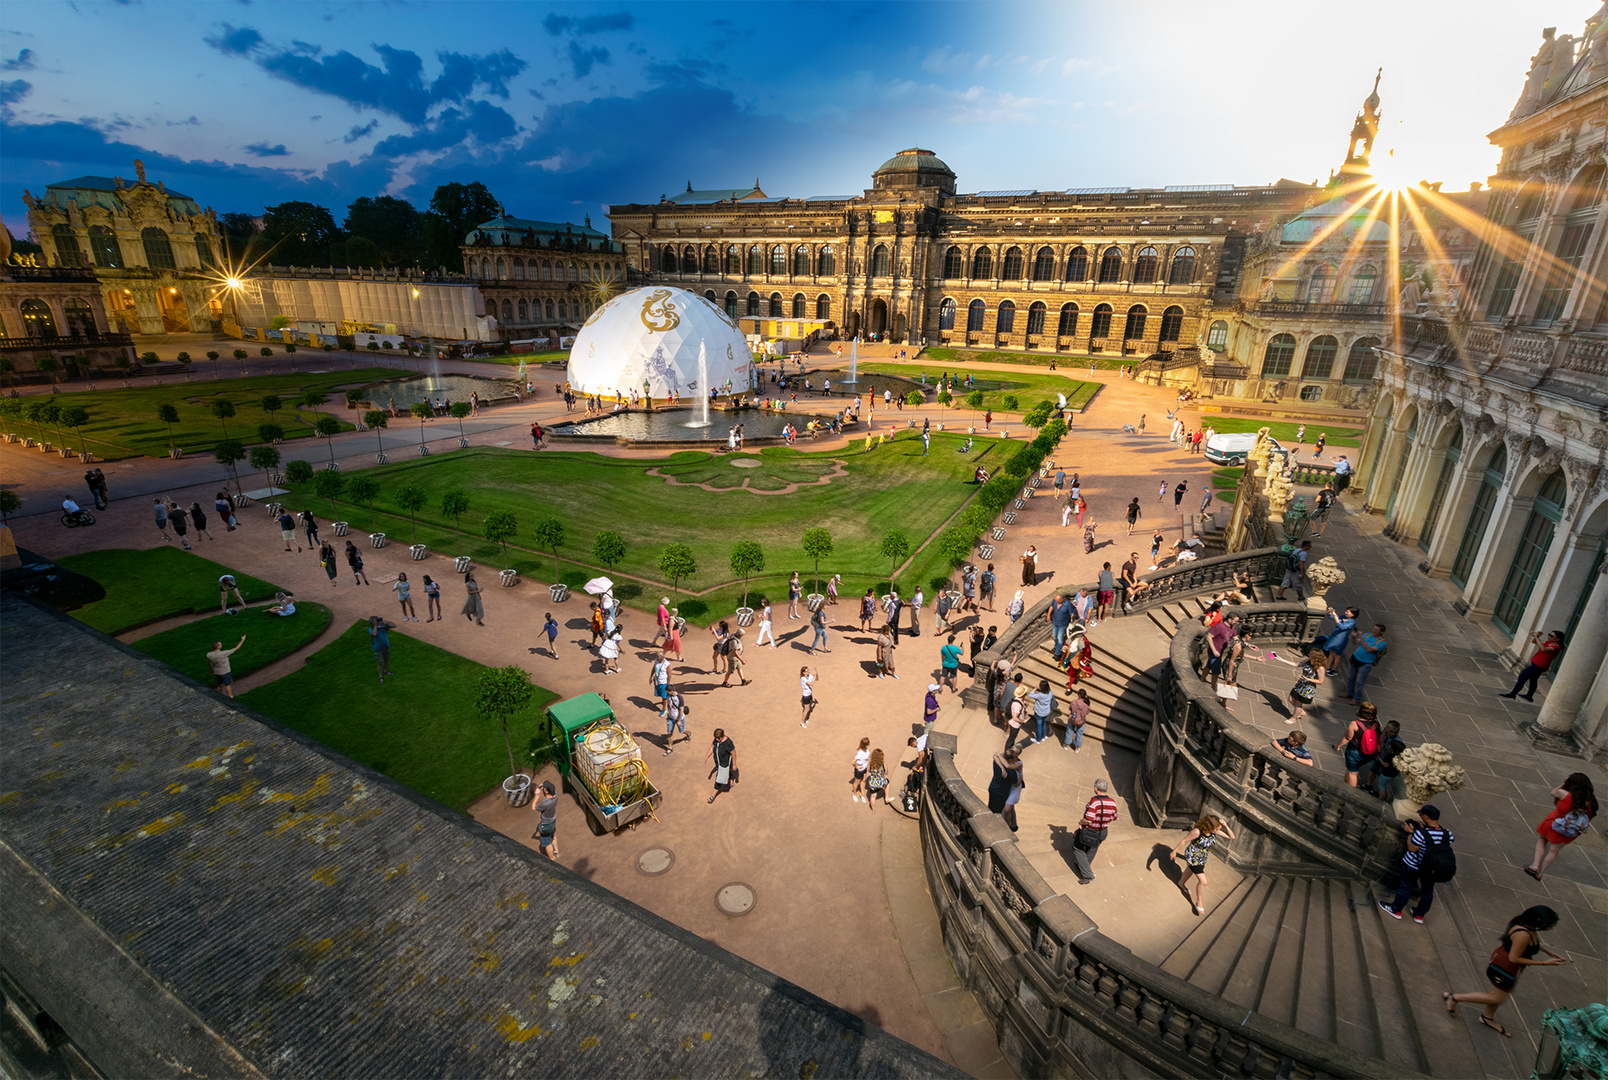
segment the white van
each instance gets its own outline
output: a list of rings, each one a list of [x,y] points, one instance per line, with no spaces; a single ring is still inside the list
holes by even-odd
[[[1204,455],[1207,460],[1216,465],[1243,465],[1249,451],[1256,445],[1257,433],[1220,433],[1212,436],[1205,444]],[[1270,441],[1276,453],[1282,456],[1288,455],[1282,445],[1270,437]]]

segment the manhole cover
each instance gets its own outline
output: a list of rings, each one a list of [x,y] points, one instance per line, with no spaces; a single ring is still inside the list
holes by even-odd
[[[750,885],[738,881],[724,886],[717,892],[716,899],[717,908],[726,915],[735,917],[745,915],[752,911],[756,903],[756,894]]]
[[[760,467],[761,463],[759,460],[751,458],[737,458],[731,460],[730,463],[733,467],[742,468],[755,468]]]
[[[636,865],[639,872],[648,876],[654,876],[664,873],[673,866],[675,858],[672,852],[662,847],[653,847],[642,852],[637,858]]]

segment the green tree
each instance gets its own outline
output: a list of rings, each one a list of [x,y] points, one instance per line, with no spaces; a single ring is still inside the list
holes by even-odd
[[[417,530],[416,513],[426,505],[428,498],[425,488],[415,483],[407,483],[397,490],[394,497],[398,506],[409,513],[412,530],[412,543],[417,543]],[[443,507],[444,511],[448,508],[444,498]],[[465,495],[465,509],[467,509],[467,499]]]
[[[375,266],[380,265],[403,266],[416,264],[420,253],[420,214],[407,200],[385,195],[375,197],[363,196],[353,201],[349,206],[344,226],[349,238],[347,244],[347,261],[356,265]],[[372,253],[365,252],[360,258],[354,254],[354,248],[360,247],[360,241],[367,241],[372,247]]]
[[[50,375],[53,387],[58,381],[57,373],[60,369],[60,363],[54,356],[44,355],[35,358],[35,368]]]
[[[270,444],[285,437],[284,429],[276,423],[264,423],[259,425],[257,431],[260,442]]]
[[[177,407],[170,403],[162,403],[157,408],[158,417],[168,427],[170,442],[170,451],[176,447],[173,425],[181,420]]]
[[[237,463],[247,457],[246,450],[240,441],[231,439],[224,439],[215,444],[214,448],[215,458],[219,464],[225,465],[229,469],[235,485],[237,495],[241,493],[240,484],[237,471]]]
[[[383,440],[379,433],[388,427],[388,415],[384,410],[376,409],[365,412],[364,417],[364,423],[375,431],[379,452],[383,453]]]
[[[472,405],[468,402],[460,401],[453,403],[450,407],[450,414],[459,422],[460,432],[460,440],[465,438],[462,422],[464,418],[468,416],[472,410]]]
[[[314,390],[304,393],[300,399],[300,405],[309,410],[306,422],[311,426],[316,424],[317,409],[329,401],[328,396],[318,391]]]
[[[219,377],[218,362],[220,358],[220,353],[214,350],[209,350],[205,355],[208,360],[212,363],[215,382]]]
[[[24,408],[24,417],[36,426],[41,444],[49,442],[46,426],[56,423],[60,414],[60,406],[53,398],[41,397],[30,400]]]
[[[219,420],[224,432],[224,438],[228,439],[227,419],[234,417],[236,413],[235,407],[229,399],[219,398],[210,403],[209,410],[213,416]]]
[[[815,593],[820,594],[819,573],[819,563],[822,558],[830,556],[834,549],[833,538],[827,529],[820,527],[813,527],[806,530],[802,537],[802,547],[804,554],[814,560]]]
[[[937,396],[936,400],[942,406],[945,411],[944,416],[947,417],[947,409],[953,402],[953,395],[947,390],[943,390]]]
[[[611,530],[598,531],[595,537],[592,552],[597,561],[609,569],[623,560],[626,554],[626,544],[618,532]]]
[[[187,382],[193,381],[191,367],[193,360],[191,356],[188,352],[182,351],[177,354],[176,359],[182,368]]]
[[[565,542],[565,532],[563,524],[557,517],[545,516],[537,520],[533,528],[533,539],[538,549],[552,551],[555,561],[555,573],[552,581],[556,583],[560,580],[559,575],[558,550]]]
[[[303,501],[303,486],[313,479],[314,470],[309,462],[299,459],[294,459],[287,463],[284,470],[284,476],[287,483],[295,490],[298,501]]]
[[[501,204],[485,185],[477,181],[467,184],[452,182],[438,186],[430,200],[428,212],[423,215],[422,232],[426,267],[462,267],[460,248],[470,231],[478,224],[496,217],[501,213]]]
[[[973,390],[965,397],[965,402],[973,411],[975,420],[975,414],[983,408],[984,402],[984,394],[982,390]]]
[[[7,433],[11,433],[16,425],[16,421],[20,418],[24,402],[20,397],[6,397],[0,397],[0,427]]]
[[[119,353],[114,359],[113,364],[121,373],[125,384],[125,388],[131,388],[130,374],[132,367],[132,363],[126,354]]]
[[[0,524],[8,524],[10,514],[16,512],[21,508],[23,501],[11,488],[0,489]]]
[[[332,439],[334,434],[340,433],[341,423],[336,417],[326,414],[320,416],[315,426],[316,432],[321,436],[325,437],[329,451],[331,465],[335,462]]]
[[[906,397],[907,404],[917,407],[921,406],[924,402],[924,395],[919,391],[911,390]]]
[[[369,529],[373,528],[373,503],[379,492],[380,486],[375,480],[368,476],[360,474],[351,478],[346,489],[346,495],[350,503],[366,505],[369,512]]]
[[[307,266],[326,263],[330,245],[339,233],[329,209],[305,201],[290,201],[264,208],[261,238],[268,249],[262,258],[274,264]]]
[[[730,556],[730,565],[733,572],[744,579],[744,591],[743,608],[748,608],[750,577],[765,571],[765,559],[762,547],[756,540],[740,540],[733,544]]]
[[[270,445],[260,445],[251,447],[248,457],[250,466],[255,470],[263,471],[265,475],[266,488],[271,492],[273,488],[271,477],[271,471],[279,466],[281,459],[281,455],[278,449]]]
[[[1033,406],[1023,417],[1023,424],[1033,428],[1042,428],[1048,421],[1055,407],[1052,401],[1045,399]]]
[[[511,717],[528,706],[534,695],[534,687],[527,672],[516,666],[489,668],[481,674],[477,689],[476,708],[483,718],[501,724],[510,765],[509,776],[518,775],[508,730],[508,722]]]
[[[283,401],[278,395],[270,394],[262,397],[260,404],[260,409],[271,421],[275,414],[283,408]]]
[[[959,566],[970,557],[976,533],[968,530],[959,524],[944,530],[938,538],[939,552],[954,565]]]
[[[898,566],[910,554],[910,542],[906,533],[901,530],[892,530],[885,535],[879,546],[881,556],[891,559],[892,565],[890,572],[890,590],[892,589]]]
[[[433,415],[432,405],[422,401],[413,404],[409,410],[412,415],[420,420],[420,443],[421,447],[425,445],[424,425]]]
[[[367,393],[361,388],[349,388],[344,393],[346,404],[348,409],[355,409],[364,399]]]
[[[344,262],[348,267],[381,268],[387,263],[379,245],[365,237],[355,236],[348,239],[344,245]]]
[[[85,408],[78,406],[69,406],[61,410],[61,422],[75,431],[75,442],[79,444],[79,448],[82,449],[82,433],[80,429],[84,424],[89,422],[90,414]]]
[[[332,516],[338,517],[337,500],[345,488],[345,478],[337,471],[324,469],[317,472],[314,477],[313,484],[315,493],[318,497],[327,499],[331,503]]]
[[[1001,403],[1003,409],[1009,411],[1016,411],[1020,406],[1019,399],[1014,395],[1003,395]]]
[[[271,357],[273,353],[272,347],[264,346],[259,349],[261,355],[264,357]]]
[[[672,581],[673,591],[679,606],[679,581],[683,578],[695,576],[697,572],[697,565],[694,553],[688,545],[678,542],[674,542],[663,547],[658,563],[659,570]]]
[[[505,570],[509,569],[507,547],[508,542],[517,535],[517,518],[510,510],[500,510],[488,515],[483,527],[483,535],[489,541],[500,544],[504,558]]]
[[[457,542],[455,546],[455,552],[461,553],[462,538],[461,527],[461,516],[469,511],[469,495],[460,489],[453,489],[444,493],[442,499],[442,510],[444,514],[453,518],[457,535]]]

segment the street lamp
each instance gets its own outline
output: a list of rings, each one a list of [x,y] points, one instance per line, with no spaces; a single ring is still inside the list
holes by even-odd
[[[1297,496],[1288,506],[1283,516],[1283,529],[1287,540],[1286,549],[1293,549],[1303,536],[1310,522],[1311,515],[1306,503],[1304,496]]]

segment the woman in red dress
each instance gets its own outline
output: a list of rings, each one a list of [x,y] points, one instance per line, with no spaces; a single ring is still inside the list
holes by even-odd
[[[1560,787],[1550,792],[1555,801],[1554,811],[1536,828],[1539,835],[1532,864],[1524,868],[1528,875],[1539,881],[1564,846],[1572,842],[1586,830],[1598,810],[1591,780],[1583,772],[1569,775]]]

